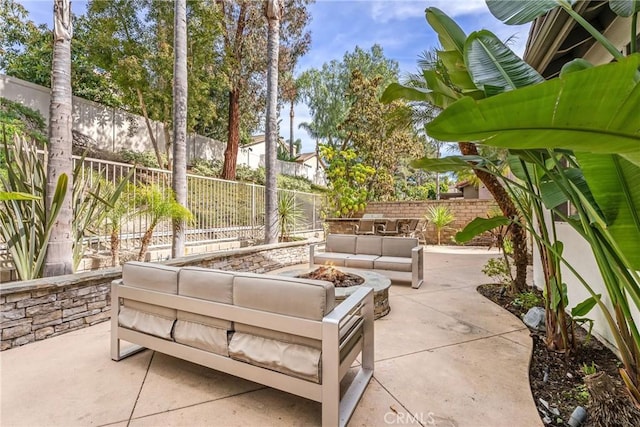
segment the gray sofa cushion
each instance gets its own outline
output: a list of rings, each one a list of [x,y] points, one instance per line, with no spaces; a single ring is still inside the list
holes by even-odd
[[[360,255],[375,255],[379,256],[382,255],[382,244],[383,238],[378,236],[358,236],[356,243],[356,251],[353,253]]]
[[[174,329],[174,338],[176,342],[203,350],[218,354],[224,356],[229,356],[228,347],[228,333],[226,328],[213,327],[202,323],[188,321],[180,318],[180,311],[178,314],[179,318],[176,323]]]
[[[345,266],[350,268],[373,269],[374,267],[374,261],[380,256],[374,255],[350,255],[345,261]]]
[[[325,252],[337,252],[351,254],[356,254],[356,235],[346,235],[328,234],[326,241],[326,245]]]
[[[214,317],[181,311],[177,311],[177,321],[173,332],[173,336],[176,342],[220,354],[228,357],[227,332],[233,329],[232,322]],[[185,296],[228,304],[233,304],[233,281],[235,273],[195,267],[185,267],[179,272],[178,287],[178,293]]]
[[[327,252],[323,253],[318,253],[314,254],[314,264],[331,264],[337,266],[345,266],[345,261],[348,257],[353,256],[353,254],[333,252]]]
[[[122,273],[122,277],[124,285],[134,287],[152,290],[165,293],[173,294],[177,294],[178,282],[178,275],[180,268],[151,263],[139,262],[128,262],[123,265]]]
[[[120,326],[157,336],[166,339],[171,339],[171,332],[177,316],[176,310],[151,304],[124,299],[118,318]],[[124,263],[122,276],[124,285],[139,288],[157,291],[163,293],[176,294],[178,286],[178,276],[179,268],[150,263],[136,262]]]
[[[397,257],[404,257],[411,258],[412,254],[412,249],[420,245],[417,238],[389,237],[384,237],[382,244],[382,256]]]
[[[291,343],[235,331],[229,345],[229,353],[232,358],[279,372],[317,383],[320,383],[320,359],[321,353],[320,349],[298,344]]]
[[[386,270],[408,272],[412,272],[412,258],[383,256],[378,258],[374,262],[374,269],[381,270]]]
[[[164,317],[153,312],[149,309],[153,307],[164,308],[147,304],[143,304],[143,310],[129,306],[122,306],[118,315],[118,321],[120,326],[168,340],[172,340],[171,333],[175,321],[175,317]]]

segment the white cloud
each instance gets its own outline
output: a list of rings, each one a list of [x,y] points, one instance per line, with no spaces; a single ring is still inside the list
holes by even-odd
[[[427,7],[436,7],[440,9],[448,15],[454,18],[458,16],[469,14],[476,12],[484,12],[488,10],[484,0],[435,0],[426,2],[413,0],[386,0],[371,2],[370,12],[373,20],[380,23],[385,23],[395,20],[402,20],[424,16],[424,12]]]

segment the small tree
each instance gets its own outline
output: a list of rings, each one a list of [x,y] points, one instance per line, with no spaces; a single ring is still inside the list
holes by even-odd
[[[140,250],[138,256],[138,261],[143,261],[149,246],[155,228],[160,222],[165,220],[182,221],[189,221],[192,217],[191,212],[185,207],[179,204],[175,199],[172,190],[164,191],[154,184],[138,186],[136,190],[136,204],[143,206],[139,213],[147,215],[149,220],[147,229],[142,237]]]
[[[441,232],[443,228],[449,224],[454,221],[455,217],[448,207],[440,205],[438,206],[430,206],[425,216],[427,220],[434,224],[437,234],[437,244],[440,245],[441,243]]]

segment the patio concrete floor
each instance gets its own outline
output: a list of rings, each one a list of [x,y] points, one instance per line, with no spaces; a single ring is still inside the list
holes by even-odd
[[[542,426],[531,395],[528,380],[528,367],[532,343],[528,331],[519,320],[477,293],[475,287],[487,280],[479,270],[492,254],[485,249],[453,247],[428,247],[426,253],[426,283],[419,289],[394,284],[390,289],[391,313],[375,322],[375,374],[350,422],[350,426],[417,425],[428,426]],[[98,325],[0,353],[1,387],[0,425],[5,426],[201,426],[320,426],[321,404],[148,350],[119,362],[112,362],[109,351],[109,321]]]

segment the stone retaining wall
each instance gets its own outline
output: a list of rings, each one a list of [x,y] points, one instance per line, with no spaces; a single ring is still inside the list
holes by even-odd
[[[27,281],[13,282],[0,285],[1,331],[0,350],[4,350],[93,325],[108,320],[110,316],[110,282],[121,277],[121,267]],[[293,242],[259,246],[194,255],[162,262],[166,265],[181,266],[199,266],[227,270],[265,273],[286,266],[308,262],[308,242]]]
[[[494,200],[464,199],[454,199],[452,200],[442,200],[387,202],[369,202],[364,212],[366,214],[381,214],[385,217],[392,218],[424,218],[428,208],[431,206],[443,205],[449,207],[456,219],[444,229],[441,234],[441,240],[442,244],[450,244],[455,233],[463,228],[476,217],[487,217],[487,213],[497,206]],[[437,236],[435,228],[432,224],[427,224],[426,241],[429,245],[437,243]],[[468,245],[485,245],[489,243],[490,239],[489,235],[485,235],[472,240]]]

